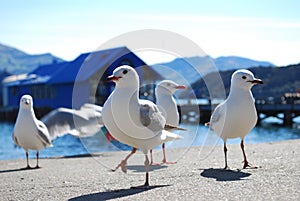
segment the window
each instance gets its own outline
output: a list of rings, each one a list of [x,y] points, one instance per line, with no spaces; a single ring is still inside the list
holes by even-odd
[[[52,86],[42,85],[35,85],[30,87],[30,93],[37,99],[51,99],[55,98],[56,94],[55,88],[51,87]]]
[[[11,86],[10,92],[12,96],[16,96],[17,92],[17,87],[13,86],[12,88]]]

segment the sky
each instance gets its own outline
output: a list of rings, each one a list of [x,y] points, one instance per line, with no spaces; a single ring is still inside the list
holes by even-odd
[[[268,61],[279,66],[300,63],[300,0],[253,0],[249,1],[229,0],[225,1],[221,0],[188,0],[184,1],[168,0],[153,0],[149,1],[137,0],[115,1],[81,0],[25,0],[0,0],[0,43],[14,47],[30,54],[50,53],[65,60],[72,60],[82,53],[93,51],[114,38],[127,33],[145,29],[166,30],[180,35],[194,42],[207,54],[213,57],[226,56],[239,56],[262,61]],[[175,57],[166,51],[165,53],[153,51],[145,51],[138,54],[147,64],[165,62]]]

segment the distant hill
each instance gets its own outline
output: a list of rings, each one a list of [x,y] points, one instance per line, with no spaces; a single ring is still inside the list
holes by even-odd
[[[255,67],[259,67],[257,66],[266,67],[274,67],[274,64],[271,63],[266,61],[258,61],[242,57],[232,56],[229,56],[225,57],[219,57],[215,59],[214,60],[215,63],[218,69],[222,71],[227,70],[237,69]]]
[[[299,64],[282,67],[261,67],[249,68],[250,71],[254,73],[255,77],[262,79],[264,82],[264,84],[255,86],[252,89],[254,95],[256,99],[264,99],[270,97],[278,98],[282,97],[285,93],[290,92],[300,92],[300,64]],[[194,94],[199,98],[207,98],[211,95],[216,98],[219,95],[226,95],[222,92],[225,87],[226,94],[229,94],[230,86],[231,76],[234,70],[227,70],[229,71],[213,72],[208,74],[204,77],[198,80],[191,85],[194,90]],[[215,81],[221,77],[224,83],[215,83]],[[191,94],[181,93],[180,96],[185,97]],[[209,90],[207,89],[209,85]]]
[[[219,57],[215,59],[209,56],[201,57],[197,56],[195,57],[181,58],[177,58],[171,62],[152,65],[152,68],[163,75],[166,79],[170,79],[176,81],[177,81],[183,78],[190,83],[195,82],[195,81],[211,72],[216,71],[222,71],[234,69],[246,68],[262,66],[263,67],[275,67],[272,63],[264,61],[259,61],[253,60],[246,58],[234,56],[223,57]]]
[[[12,47],[7,46],[2,44],[0,44],[0,71],[6,70],[7,71],[12,74],[16,74],[27,73],[33,70],[40,65],[50,64],[54,62],[62,62],[63,60],[48,53],[35,55],[31,55]]]

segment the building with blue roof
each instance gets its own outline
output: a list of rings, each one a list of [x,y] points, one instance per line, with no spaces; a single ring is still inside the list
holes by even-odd
[[[25,94],[29,94],[33,96],[35,108],[45,108],[48,110],[54,109],[59,107],[78,108],[85,103],[94,103],[102,105],[114,88],[114,83],[105,82],[106,77],[111,74],[116,67],[126,64],[136,68],[141,80],[146,85],[140,90],[145,90],[149,91],[148,95],[153,95],[153,87],[156,81],[163,78],[153,70],[143,61],[126,47],[118,47],[110,49],[101,50],[90,53],[86,53],[82,54],[72,61],[40,66],[28,74],[16,76],[12,79],[6,79],[3,83],[3,107],[18,108],[20,97]]]

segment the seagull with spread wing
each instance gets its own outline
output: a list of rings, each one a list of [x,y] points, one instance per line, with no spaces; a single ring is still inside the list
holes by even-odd
[[[36,118],[33,106],[33,98],[29,95],[23,95],[20,100],[20,106],[12,137],[15,144],[22,147],[26,151],[27,168],[31,168],[29,164],[28,155],[28,150],[35,150],[36,152],[37,163],[36,168],[39,168],[38,158],[39,160],[39,151],[43,148],[52,147],[52,142],[55,138],[63,135],[70,134],[79,137],[84,137],[92,135],[98,132],[101,126],[103,126],[101,113],[102,107],[92,104],[84,104],[79,110],[64,108],[59,108],[51,112],[42,118],[41,121]]]

